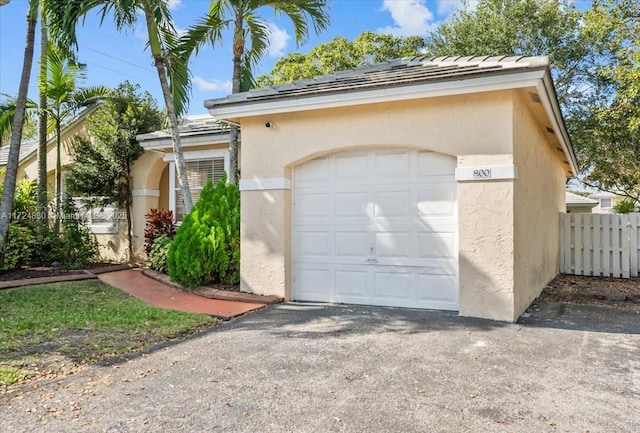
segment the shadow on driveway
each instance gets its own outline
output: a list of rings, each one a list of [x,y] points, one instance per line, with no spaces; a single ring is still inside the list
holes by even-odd
[[[618,308],[603,305],[599,306],[552,302],[538,298],[519,319],[518,323],[528,327],[551,328],[595,332],[630,334],[640,334],[640,309]]]

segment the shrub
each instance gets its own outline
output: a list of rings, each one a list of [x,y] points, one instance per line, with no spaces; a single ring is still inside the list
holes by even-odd
[[[63,199],[62,212],[65,217],[62,221],[61,241],[63,250],[61,256],[58,260],[63,267],[72,268],[82,267],[97,260],[99,256],[98,244],[86,226],[85,221],[81,216],[72,198],[67,196]]]
[[[34,239],[33,232],[28,228],[13,222],[9,225],[4,256],[0,264],[0,270],[9,270],[16,269],[30,262],[30,257],[31,245]]]
[[[626,214],[631,213],[635,211],[635,202],[628,198],[622,199],[624,200],[619,201],[614,205],[613,210],[615,213],[622,214]]]
[[[162,234],[153,241],[153,244],[149,253],[149,260],[151,269],[165,274],[168,272],[167,259],[168,254],[171,242],[171,238],[165,234]]]
[[[145,249],[148,255],[151,251],[154,243],[154,240],[162,235],[167,235],[169,239],[173,238],[176,232],[176,228],[172,211],[167,211],[154,209],[150,209],[149,213],[146,215],[145,240]]]
[[[240,195],[237,185],[226,184],[226,176],[218,182],[215,188],[210,180],[204,187],[197,203],[181,224],[170,247],[168,257],[168,270],[172,280],[189,287],[211,283],[235,284],[239,281],[240,243]]]
[[[36,233],[32,246],[31,260],[30,264],[35,265],[50,266],[52,262],[61,262],[65,255],[65,249],[62,242],[61,236],[56,236],[52,230],[48,229],[45,232],[40,234]]]

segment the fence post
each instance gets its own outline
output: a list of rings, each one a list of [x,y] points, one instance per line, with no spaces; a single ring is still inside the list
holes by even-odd
[[[638,218],[639,214],[635,213],[631,213],[629,215],[629,219],[630,252],[630,276],[634,277],[638,277]]]

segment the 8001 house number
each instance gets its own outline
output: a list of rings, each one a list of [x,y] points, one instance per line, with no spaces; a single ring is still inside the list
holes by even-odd
[[[476,179],[487,179],[492,177],[491,170],[492,169],[474,169],[473,172],[473,178]]]

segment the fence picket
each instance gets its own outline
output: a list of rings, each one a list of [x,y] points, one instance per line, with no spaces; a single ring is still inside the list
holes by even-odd
[[[602,228],[602,255],[603,265],[602,276],[610,276],[611,272],[611,244],[610,240],[611,228],[611,222],[610,215],[605,214],[601,216]]]
[[[582,221],[581,214],[574,214],[574,275],[582,275],[583,273],[582,265],[583,265],[582,255],[583,251],[582,244]]]
[[[619,253],[621,245],[620,244],[620,220],[619,215],[610,215],[612,222],[612,231],[611,235],[612,241],[611,245],[612,247],[612,276],[618,278],[621,276],[620,253]]]
[[[630,278],[630,264],[631,260],[630,251],[630,223],[628,215],[620,215],[621,241],[621,256],[622,278]]]
[[[629,219],[630,231],[629,235],[630,243],[630,277],[638,277],[638,224],[639,218],[637,213],[629,214]]]
[[[563,219],[564,233],[564,247],[565,245],[564,255],[565,259],[564,270],[563,272],[568,274],[572,273],[572,252],[571,229],[571,214],[565,214],[568,216]]]
[[[582,274],[586,276],[592,275],[591,247],[592,247],[591,222],[591,214],[582,214],[582,236],[583,240],[582,245],[583,250],[582,254],[583,262],[582,270],[583,270]]]
[[[592,275],[597,276],[602,275],[602,249],[601,226],[601,219],[596,216],[594,216],[592,220],[593,226],[593,270]]]

